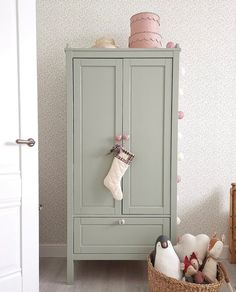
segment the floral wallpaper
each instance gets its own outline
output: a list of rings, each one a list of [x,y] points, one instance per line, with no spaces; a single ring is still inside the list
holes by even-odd
[[[179,1],[167,0],[115,0],[37,0],[37,23],[39,116],[40,202],[44,206],[40,214],[40,243],[66,243],[66,91],[65,58],[64,49],[67,43],[77,47],[91,47],[97,38],[104,36],[114,38],[119,47],[127,47],[128,39],[130,33],[129,18],[137,12],[146,11],[156,12],[161,18],[161,31],[164,46],[170,39],[179,43],[182,50],[181,55],[181,64],[179,109],[185,112],[185,117],[179,123],[179,130],[183,136],[179,143],[179,149],[184,155],[183,161],[179,162],[178,172],[183,180],[178,185],[178,193],[180,198],[178,204],[178,214],[182,221],[178,228],[179,235],[188,232],[195,234],[204,232],[210,234],[214,231],[227,234],[228,230],[229,192],[230,183],[236,180],[236,33],[236,23],[235,18],[236,2],[232,0],[217,1],[209,0],[183,0]]]

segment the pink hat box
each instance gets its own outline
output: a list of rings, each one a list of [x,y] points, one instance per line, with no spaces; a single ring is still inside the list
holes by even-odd
[[[130,19],[131,32],[131,36],[134,34],[144,32],[149,32],[160,33],[160,18],[157,14],[149,12],[142,12],[132,16]]]
[[[129,47],[132,48],[162,48],[162,39],[161,35],[157,33],[145,32],[143,33],[137,33],[129,37]]]

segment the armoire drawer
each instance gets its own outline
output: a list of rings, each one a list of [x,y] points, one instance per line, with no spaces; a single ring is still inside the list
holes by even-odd
[[[156,239],[159,235],[164,234],[170,237],[170,218],[125,218],[74,218],[74,253],[140,253],[148,254],[153,247]]]

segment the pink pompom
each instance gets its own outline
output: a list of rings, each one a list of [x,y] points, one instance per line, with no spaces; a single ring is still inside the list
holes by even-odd
[[[181,181],[181,176],[179,174],[177,177],[177,183],[180,183]]]
[[[115,141],[119,142],[120,140],[121,142],[122,136],[123,135],[116,135],[115,137]]]
[[[166,44],[166,48],[175,48],[175,43],[171,41]]]
[[[178,111],[178,119],[183,119],[184,117],[184,112],[182,111]]]
[[[122,136],[122,139],[126,141],[130,140],[129,139],[129,135],[127,134],[126,134]]]

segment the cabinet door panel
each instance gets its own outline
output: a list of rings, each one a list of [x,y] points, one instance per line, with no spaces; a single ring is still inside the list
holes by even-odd
[[[172,88],[172,59],[130,59],[124,61],[124,71],[123,122],[123,132],[131,135],[127,145],[136,156],[124,178],[124,187],[123,214],[166,214],[170,213],[170,209],[171,151],[171,110]]]
[[[74,62],[74,210],[75,214],[120,214],[120,202],[115,202],[109,190],[103,185],[103,181],[109,170],[112,160],[112,155],[106,155],[113,144],[115,135],[122,132],[122,61],[110,59],[75,59]]]

